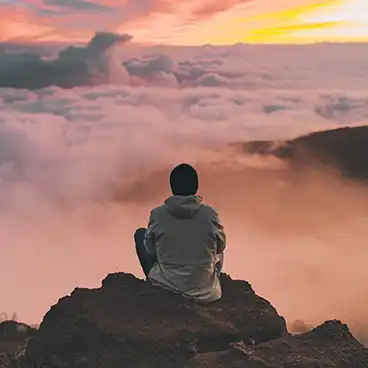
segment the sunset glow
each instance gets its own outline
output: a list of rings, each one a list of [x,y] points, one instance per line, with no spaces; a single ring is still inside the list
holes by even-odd
[[[327,41],[335,42],[356,41],[366,41],[368,37],[368,3],[364,0],[228,0],[224,3],[217,0],[206,1],[202,0],[189,0],[175,5],[167,0],[158,0],[138,3],[131,0],[120,1],[114,0],[96,0],[92,1],[78,0],[65,1],[55,0],[0,0],[0,14],[2,19],[0,27],[0,41],[23,42],[54,41],[66,42],[87,41],[95,32],[100,30],[132,34],[136,42],[184,45],[217,44],[231,44],[239,42],[260,43],[305,43]]]

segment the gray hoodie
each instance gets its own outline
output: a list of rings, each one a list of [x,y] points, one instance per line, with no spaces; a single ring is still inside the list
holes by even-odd
[[[166,200],[164,204],[151,211],[148,228],[145,239],[145,245],[149,253],[157,255],[157,262],[150,271],[149,277],[153,284],[157,284],[171,290],[201,301],[213,301],[221,297],[221,286],[214,266],[218,260],[218,254],[223,253],[226,245],[226,240],[223,227],[220,222],[217,212],[211,207],[202,203],[202,199],[198,196],[172,196]]]

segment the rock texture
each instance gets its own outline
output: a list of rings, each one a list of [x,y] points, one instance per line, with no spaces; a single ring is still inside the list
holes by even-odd
[[[199,304],[151,285],[128,274],[118,273],[109,275],[98,289],[75,289],[72,294],[61,299],[45,316],[39,330],[13,321],[8,321],[0,324],[0,368],[146,368],[357,368],[368,368],[368,350],[353,337],[347,326],[338,321],[328,321],[311,331],[298,335],[292,335],[287,332],[284,319],[280,317],[270,303],[255,294],[248,282],[232,280],[228,275],[222,275],[223,297],[220,301],[208,304]]]
[[[240,144],[244,151],[251,154],[270,155],[275,155],[280,158],[288,160],[297,168],[302,168],[306,165],[312,165],[321,164],[330,167],[335,167],[344,177],[361,180],[368,180],[368,126],[362,126],[360,127],[348,127],[332,130],[317,132],[282,143],[278,143],[269,141],[249,142]]]
[[[368,126],[361,126],[363,127],[344,128],[328,131],[314,133],[307,136],[298,138],[288,143],[284,148],[277,151],[277,154],[281,157],[286,157],[292,160],[297,166],[301,163],[307,163],[311,161],[318,161],[324,164],[334,166],[339,170],[344,177],[368,180]]]
[[[200,354],[194,358],[186,366],[186,368],[305,368],[363,368],[368,367],[368,350],[355,339],[351,334],[347,326],[338,321],[329,321],[305,334],[276,339],[253,347],[242,344],[235,344],[226,351],[214,353]]]
[[[0,368],[17,367],[21,365],[21,363],[24,359],[26,349],[29,339],[35,335],[37,330],[25,324],[14,321],[4,321],[0,323]]]
[[[69,296],[62,298],[45,316],[36,337],[28,347],[27,356],[30,367],[48,368],[65,367],[113,368],[118,367],[184,367],[184,362],[196,354],[225,350],[230,343],[242,341],[250,345],[256,344],[287,335],[285,320],[278,315],[274,307],[264,299],[256,295],[249,284],[243,281],[235,281],[226,275],[222,275],[223,299],[210,304],[199,304],[156,287],[151,286],[129,274],[119,273],[110,275],[102,281],[102,287],[97,289],[77,289]]]

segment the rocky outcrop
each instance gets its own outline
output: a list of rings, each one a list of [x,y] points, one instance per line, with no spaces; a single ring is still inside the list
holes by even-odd
[[[363,127],[344,128],[328,131],[313,133],[307,136],[298,138],[290,142],[284,147],[276,151],[277,156],[290,158],[296,165],[317,161],[323,164],[336,167],[344,177],[368,180],[368,126],[361,126]]]
[[[4,321],[0,323],[0,368],[18,367],[24,359],[26,349],[29,339],[35,336],[37,330],[25,324],[14,321],[8,320],[10,321]]]
[[[198,355],[187,364],[186,368],[281,368],[363,368],[368,367],[368,350],[355,339],[351,334],[347,326],[338,321],[329,321],[307,333],[295,336],[288,336],[254,346],[248,346],[241,343],[230,346],[228,350],[221,352],[216,352]]]
[[[296,168],[302,169],[306,166],[323,165],[336,168],[344,177],[349,178],[363,180],[368,180],[368,126],[363,126],[359,127],[348,127],[332,130],[317,132],[288,141],[284,142],[258,141],[236,144],[233,146],[239,146],[246,152],[251,154],[268,155],[274,155],[280,158],[287,160]]]
[[[215,303],[200,304],[156,287],[125,273],[109,274],[98,289],[75,289],[72,294],[61,299],[45,316],[37,332],[26,325],[9,322],[0,325],[0,350],[6,345],[6,353],[0,363],[0,368],[146,368],[326,368],[368,368],[368,350],[352,336],[347,326],[339,321],[328,321],[313,330],[297,335],[292,335],[287,332],[284,319],[280,317],[270,303],[255,294],[248,282],[233,280],[228,276],[222,274],[223,298]]]
[[[256,295],[250,285],[243,281],[235,281],[226,275],[222,275],[223,296],[221,300],[208,304],[199,304],[159,288],[151,286],[129,274],[119,273],[107,276],[99,289],[77,289],[69,296],[62,298],[45,316],[41,324],[36,338],[28,346],[27,357],[30,367],[45,367],[49,368],[64,367],[114,368],[131,367],[183,367],[185,362],[197,353],[202,353],[226,350],[229,344],[242,341],[249,345],[259,344],[279,337],[286,336],[287,332],[284,319],[278,315],[274,307],[264,299]]]

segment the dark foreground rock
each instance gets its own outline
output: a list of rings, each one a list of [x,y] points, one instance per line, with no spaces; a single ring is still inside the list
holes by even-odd
[[[264,343],[257,346],[249,346],[242,344],[234,344],[227,351],[202,354],[198,355],[187,364],[185,368],[305,368],[364,368],[368,367],[368,350],[353,337],[346,326],[339,321],[329,321],[311,331],[301,335],[295,336],[289,336]]]
[[[131,275],[120,273],[107,276],[100,289],[77,289],[69,296],[62,298],[45,316],[36,337],[29,345],[27,352],[27,359],[30,367],[46,368],[67,367],[111,368],[135,367],[144,368],[184,366],[186,361],[196,354],[224,350],[232,343],[241,341],[253,345],[287,335],[284,318],[280,317],[270,303],[255,294],[248,282],[231,280],[228,276],[222,275],[223,296],[221,300],[208,304],[199,304],[161,289],[153,287]]]
[[[19,366],[24,359],[26,349],[29,339],[35,335],[37,330],[25,324],[14,321],[4,321],[0,323],[0,368],[16,367]]]

